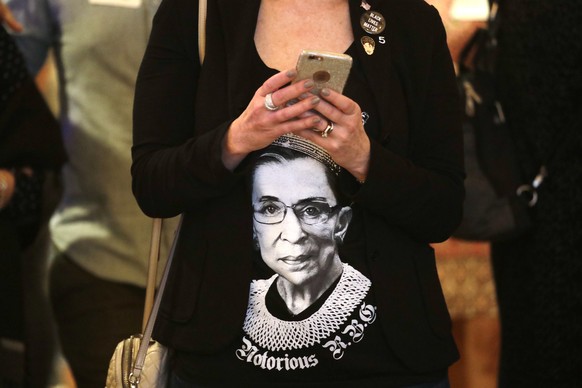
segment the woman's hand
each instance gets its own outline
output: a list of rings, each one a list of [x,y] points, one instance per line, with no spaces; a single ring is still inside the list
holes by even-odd
[[[281,135],[291,132],[297,132],[320,125],[324,120],[317,115],[307,113],[318,105],[321,100],[320,97],[310,94],[309,91],[314,85],[312,81],[302,81],[286,86],[296,75],[295,70],[288,70],[277,74],[267,80],[256,92],[245,110],[231,125],[223,141],[222,159],[225,166],[232,171],[246,155],[253,151],[266,147]],[[266,103],[267,94],[271,94],[272,103],[279,108],[275,110],[268,110]],[[287,101],[298,100],[293,104],[287,106]]]
[[[9,170],[4,169],[0,169],[0,209],[5,208],[9,203],[14,193],[15,185],[15,178],[13,173]]]
[[[0,22],[4,23],[11,29],[16,32],[20,32],[24,29],[23,28],[21,24],[17,22],[9,8],[1,1],[0,2]]]
[[[329,89],[323,89],[321,93],[323,100],[313,108],[325,118],[321,122],[313,125],[313,129],[301,130],[294,133],[308,139],[326,149],[333,159],[337,163],[348,171],[360,182],[364,182],[367,176],[370,156],[370,141],[364,129],[361,109],[358,104],[346,96]]]

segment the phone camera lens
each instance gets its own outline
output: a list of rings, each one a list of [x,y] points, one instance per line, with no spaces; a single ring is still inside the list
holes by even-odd
[[[318,71],[313,74],[313,80],[317,83],[324,83],[329,81],[331,77],[329,72],[325,71]]]

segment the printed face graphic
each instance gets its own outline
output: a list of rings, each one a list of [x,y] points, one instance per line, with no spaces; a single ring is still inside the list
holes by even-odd
[[[334,260],[338,260],[336,238],[344,236],[351,214],[350,208],[337,206],[337,201],[325,174],[325,167],[317,161],[306,157],[289,161],[271,162],[257,167],[253,183],[252,201],[254,209],[254,230],[264,262],[282,277],[292,284],[299,286],[317,282],[320,277],[328,271]]]

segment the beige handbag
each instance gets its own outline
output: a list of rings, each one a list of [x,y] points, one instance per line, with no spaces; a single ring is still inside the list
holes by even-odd
[[[162,219],[156,218],[153,222],[153,226],[151,243],[144,315],[145,329],[143,335],[134,335],[122,341],[118,344],[110,361],[105,388],[143,388],[166,387],[168,380],[168,349],[151,338],[152,333],[173,258],[175,248],[181,225],[181,220],[176,230],[174,240],[155,300],[152,306],[152,301],[155,288],[157,267],[159,256],[162,223]]]
[[[117,346],[110,361],[106,382],[106,388],[149,388],[164,387],[168,385],[168,360],[168,349],[151,338],[152,333],[173,258],[175,248],[182,222],[181,216],[158,291],[154,299],[157,267],[158,263],[162,225],[162,219],[157,218],[153,220],[153,224],[146,292],[146,299],[144,311],[144,333],[132,336],[120,342]],[[206,0],[199,0],[199,16],[198,25],[199,39],[198,44],[200,61],[201,65],[204,61],[205,49]]]
[[[167,386],[168,380],[168,350],[163,345],[150,339],[141,368],[135,369],[137,366],[137,359],[142,342],[141,334],[124,340],[118,344],[110,361],[106,384],[106,388],[144,388],[163,387]],[[132,369],[134,362],[136,366]]]

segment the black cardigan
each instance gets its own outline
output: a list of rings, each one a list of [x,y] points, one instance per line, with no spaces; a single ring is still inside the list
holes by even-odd
[[[32,221],[18,219],[5,208],[0,210],[0,279],[0,308],[4,318],[0,320],[0,337],[24,339],[23,295],[26,291],[22,281],[29,281],[30,273],[21,273],[25,267],[24,259],[33,260],[34,250],[25,251],[32,243],[40,227],[44,226],[58,201],[61,188],[57,179],[58,172],[67,158],[61,136],[59,125],[26,69],[24,59],[18,50],[16,44],[1,24],[0,26],[0,124],[0,168],[5,169],[27,167],[32,167],[36,174],[44,176],[45,183],[41,197],[41,217]]]
[[[251,71],[249,50],[254,50],[254,31],[260,0],[212,0],[208,2],[206,57],[202,70],[199,65],[197,42],[197,2],[193,0],[164,0],[158,10],[149,44],[138,76],[134,108],[133,189],[142,210],[152,217],[170,217],[184,212],[185,217],[173,269],[154,335],[161,342],[175,348],[202,353],[218,351],[232,341],[240,332],[246,309],[251,272],[252,219],[249,194],[244,185],[244,163],[232,174],[221,163],[221,141],[230,124],[245,108],[258,86],[245,76]],[[389,344],[400,358],[414,371],[432,371],[449,365],[459,357],[450,332],[450,321],[438,279],[431,242],[444,241],[460,222],[463,194],[463,162],[460,111],[453,66],[447,47],[444,29],[436,10],[420,0],[369,0],[370,5],[386,17],[385,45],[378,46],[371,57],[361,50],[358,56],[376,100],[381,124],[381,138],[372,141],[369,174],[365,183],[352,197],[363,210],[368,262],[373,278],[379,310],[387,312],[382,324]],[[353,30],[357,41],[364,33],[359,24],[361,14],[360,1],[350,0]]]

